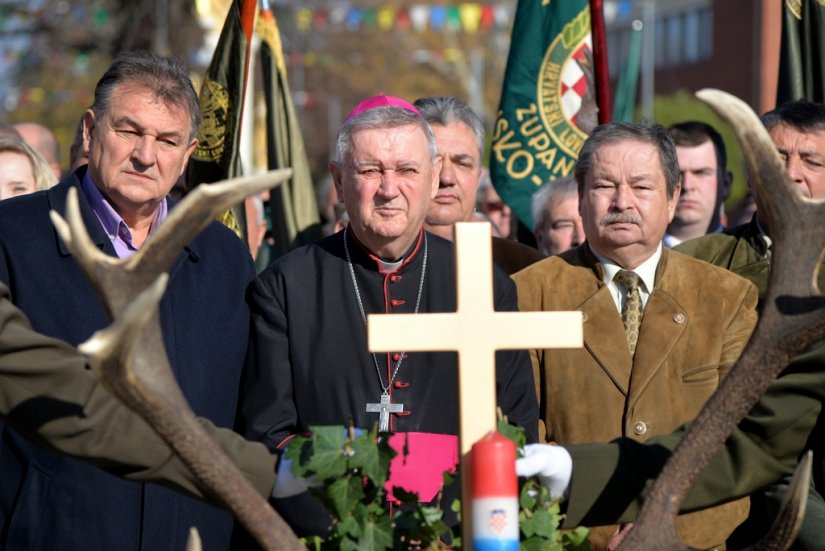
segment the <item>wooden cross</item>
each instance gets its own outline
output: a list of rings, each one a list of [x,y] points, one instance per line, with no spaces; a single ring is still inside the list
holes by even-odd
[[[379,413],[379,432],[389,432],[389,417],[390,413],[398,413],[403,412],[403,404],[397,403],[391,403],[389,394],[385,393],[381,395],[380,403],[366,403],[366,413]]]
[[[472,540],[470,503],[469,452],[474,443],[496,428],[495,351],[506,349],[576,348],[582,346],[582,312],[495,312],[493,299],[491,232],[489,223],[456,223],[456,257],[457,309],[456,313],[372,314],[368,316],[368,347],[371,352],[385,352],[394,350],[419,351],[457,351],[458,359],[460,439],[462,481],[462,519],[465,550]]]

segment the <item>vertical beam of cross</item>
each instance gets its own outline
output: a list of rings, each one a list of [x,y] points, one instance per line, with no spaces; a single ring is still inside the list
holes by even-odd
[[[509,349],[577,348],[582,346],[582,317],[580,312],[498,312],[494,311],[490,227],[489,223],[457,223],[456,228],[456,263],[457,311],[453,313],[373,314],[368,316],[368,347],[371,352],[386,352],[395,350],[416,351],[457,351],[458,358],[460,440],[462,478],[463,544],[469,550],[473,539],[470,524],[469,451],[474,443],[496,428],[495,351]]]

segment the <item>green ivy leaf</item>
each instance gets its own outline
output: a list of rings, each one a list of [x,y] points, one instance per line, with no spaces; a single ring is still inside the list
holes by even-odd
[[[392,494],[396,500],[403,504],[413,504],[418,503],[419,499],[417,493],[408,491],[400,487],[394,486],[392,489]]]
[[[534,481],[528,480],[523,486],[520,492],[519,501],[521,508],[530,511],[536,507],[538,492]]]
[[[349,459],[350,468],[360,468],[362,472],[374,485],[379,487],[383,485],[388,475],[389,464],[391,458],[388,454],[382,453],[378,444],[371,437],[369,433],[365,433],[355,438],[349,445],[354,453]]]
[[[451,511],[455,513],[460,515],[461,511],[461,503],[460,499],[455,498],[452,503],[450,507]]]
[[[535,535],[542,536],[546,538],[554,538],[558,524],[556,517],[550,510],[545,509],[541,509],[536,511],[532,519],[530,519],[533,525],[533,532]]]
[[[360,539],[363,533],[362,524],[358,522],[355,516],[348,516],[336,524],[335,530],[342,539],[342,541],[350,537],[355,540]]]
[[[385,517],[376,521],[368,520],[363,527],[363,534],[357,541],[347,540],[341,541],[340,550],[363,551],[370,551],[377,550],[392,549],[393,544],[392,539],[392,527],[388,518]]]
[[[579,527],[574,529],[562,531],[562,541],[564,545],[564,549],[571,551],[590,551],[590,548],[588,540],[589,530],[585,527]]]
[[[562,551],[563,549],[560,543],[550,541],[540,537],[531,537],[520,542],[520,551]]]
[[[440,522],[443,516],[443,512],[440,508],[436,507],[422,506],[420,509],[421,518],[426,524],[430,526],[434,526]]]
[[[319,536],[309,536],[311,537],[301,538],[299,541],[306,547],[311,551],[320,551],[323,547],[324,540]]]
[[[498,432],[505,436],[516,444],[517,450],[521,450],[526,443],[526,437],[524,428],[509,424],[505,419],[501,419],[498,421],[497,428]]]
[[[307,466],[312,456],[312,442],[308,437],[302,436],[295,436],[289,443],[283,456],[292,462],[292,471],[295,476],[305,478],[311,473],[306,472],[309,470]]]
[[[391,519],[388,515],[384,515],[372,523],[373,529],[373,539],[378,549],[392,549],[393,544],[392,535],[392,524]]]
[[[319,480],[341,477],[346,471],[346,462],[343,454],[344,434],[341,426],[314,426],[310,428],[312,432],[313,453],[307,464],[307,469],[315,473]]]
[[[337,518],[342,519],[349,515],[354,508],[356,503],[364,496],[363,488],[359,477],[353,477],[351,478],[339,478],[329,485],[327,489],[326,494],[333,507],[333,511]]]

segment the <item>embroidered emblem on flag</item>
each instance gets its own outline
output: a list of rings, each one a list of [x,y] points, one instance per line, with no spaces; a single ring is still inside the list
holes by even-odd
[[[577,124],[577,116],[582,106],[583,99],[587,91],[587,79],[584,71],[582,67],[587,65],[587,52],[590,48],[589,35],[586,40],[582,41],[576,50],[570,57],[564,65],[561,76],[561,88],[560,93],[562,106],[567,117],[573,124]]]

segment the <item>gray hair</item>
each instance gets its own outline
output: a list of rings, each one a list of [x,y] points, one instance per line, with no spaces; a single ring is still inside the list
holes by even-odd
[[[51,188],[57,183],[57,179],[54,174],[50,166],[40,152],[21,140],[5,137],[0,137],[0,153],[13,153],[22,155],[28,158],[31,166],[34,178],[36,190],[43,190]]]
[[[580,152],[574,168],[574,174],[578,187],[579,198],[583,196],[585,184],[585,179],[592,166],[594,154],[602,147],[625,141],[632,141],[646,143],[654,146],[658,151],[660,159],[661,168],[666,181],[668,198],[672,198],[678,185],[681,181],[681,174],[674,143],[669,131],[661,125],[645,121],[638,123],[610,122],[596,127],[591,135],[584,143]]]
[[[437,156],[437,148],[435,138],[429,123],[420,115],[405,108],[394,106],[383,106],[367,110],[345,121],[338,133],[336,141],[336,160],[341,163],[351,148],[353,134],[357,131],[368,129],[380,129],[397,128],[412,125],[419,127],[424,133],[427,140],[431,162],[435,163]]]
[[[190,116],[190,139],[195,137],[201,121],[201,112],[198,98],[183,62],[179,59],[161,56],[147,51],[121,52],[96,85],[94,102],[91,108],[94,112],[96,119],[100,120],[107,112],[114,89],[118,86],[127,82],[148,88],[168,107],[183,108]]]
[[[546,223],[548,216],[548,206],[552,203],[563,201],[577,194],[577,185],[573,175],[567,175],[545,183],[532,195],[531,204],[531,212],[535,228],[541,228]]]
[[[438,124],[446,126],[452,123],[463,123],[472,131],[476,138],[481,158],[484,155],[485,133],[483,124],[480,118],[464,100],[454,96],[434,96],[417,99],[414,104],[430,124]]]

